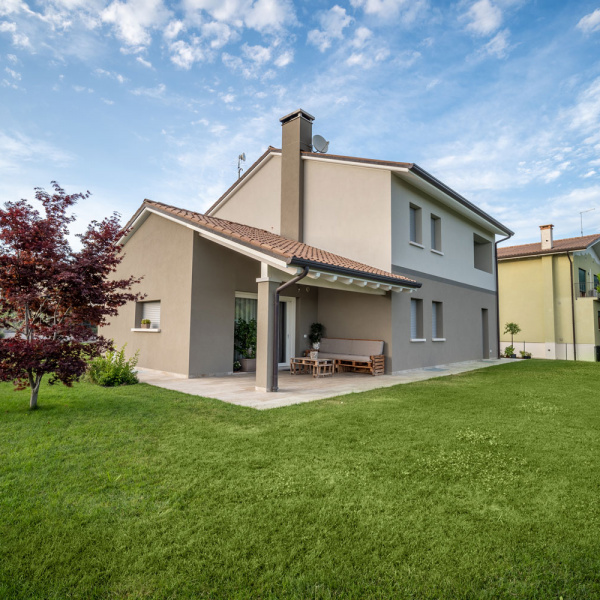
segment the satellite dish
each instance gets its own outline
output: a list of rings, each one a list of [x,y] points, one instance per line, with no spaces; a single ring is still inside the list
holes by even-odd
[[[239,155],[239,160],[244,161],[246,161],[246,157],[245,153],[243,153]]]
[[[315,135],[312,140],[313,146],[317,153],[324,153],[328,152],[329,142],[319,135]]]

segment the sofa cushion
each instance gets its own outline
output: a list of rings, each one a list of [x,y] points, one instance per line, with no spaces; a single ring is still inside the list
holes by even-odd
[[[353,340],[346,339],[332,338],[322,338],[320,344],[319,352],[336,353],[351,354],[351,345]]]
[[[365,362],[371,362],[370,356],[364,355],[345,354],[329,353],[324,353],[319,350],[318,358],[329,359],[343,360],[347,360]]]
[[[350,349],[348,353],[353,354],[367,355],[371,356],[383,354],[383,348],[384,342],[377,340],[361,340],[357,339],[352,341]]]

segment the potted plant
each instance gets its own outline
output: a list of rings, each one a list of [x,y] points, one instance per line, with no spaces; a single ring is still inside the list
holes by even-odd
[[[320,347],[320,342],[324,334],[325,328],[321,323],[316,322],[311,324],[309,336],[309,339],[312,345],[312,349],[310,352],[310,358],[315,360],[318,356],[318,351]]]
[[[516,358],[515,349],[513,346],[507,346],[504,350],[504,356],[507,358]]]
[[[524,351],[520,351],[521,358],[524,359],[531,359],[532,357],[532,356],[531,352]]]
[[[518,324],[513,322],[510,322],[505,324],[504,334],[511,334],[511,343],[510,347],[512,347],[514,352],[514,336],[521,332],[521,328]]]
[[[256,371],[256,349],[257,327],[256,318],[249,321],[242,319],[235,320],[234,341],[234,346],[236,351],[240,356],[241,372],[252,372]]]
[[[144,329],[150,329],[151,324],[151,320],[149,319],[142,319],[141,322],[141,328]]]

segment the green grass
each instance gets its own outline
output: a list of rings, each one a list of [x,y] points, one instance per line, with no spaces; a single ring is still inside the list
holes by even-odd
[[[28,412],[28,394],[0,385],[0,598],[561,598],[600,598],[600,407],[597,394],[600,364],[529,361],[454,376],[263,412],[141,385],[110,390],[82,384],[71,389],[43,386],[39,411]]]

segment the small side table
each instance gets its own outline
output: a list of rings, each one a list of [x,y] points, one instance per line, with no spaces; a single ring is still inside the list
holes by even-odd
[[[314,378],[332,376],[334,369],[334,361],[331,359],[312,359],[309,357],[296,357],[290,359],[290,371],[292,375],[305,374],[312,374]]]

